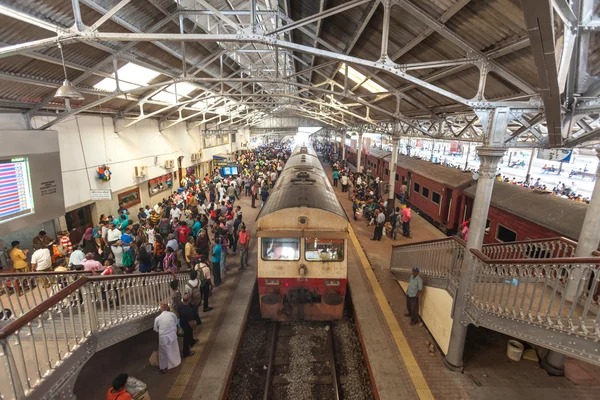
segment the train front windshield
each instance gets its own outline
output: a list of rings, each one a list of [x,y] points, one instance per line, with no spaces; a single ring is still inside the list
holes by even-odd
[[[305,257],[306,261],[343,261],[344,257],[344,239],[331,239],[305,238]]]
[[[300,259],[300,238],[262,238],[262,259],[272,261],[280,260],[297,261]]]

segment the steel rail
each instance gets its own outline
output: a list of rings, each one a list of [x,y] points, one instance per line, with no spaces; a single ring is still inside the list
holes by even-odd
[[[268,363],[267,372],[264,389],[263,400],[268,400],[271,384],[272,377],[274,369],[274,361],[276,349],[277,338],[277,334],[279,325],[279,321],[274,321],[272,329],[271,338],[269,357]]]
[[[330,353],[330,358],[329,360],[331,368],[331,374],[332,384],[334,392],[334,400],[340,400],[338,381],[337,371],[335,361],[335,348],[333,332],[333,322],[329,325],[328,336],[328,341]]]

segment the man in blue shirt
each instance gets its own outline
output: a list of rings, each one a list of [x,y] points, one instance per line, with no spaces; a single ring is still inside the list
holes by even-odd
[[[222,247],[220,243],[220,238],[215,240],[215,244],[213,248],[211,262],[212,260],[213,283],[216,288],[221,284],[221,259]]]
[[[410,325],[416,325],[419,321],[419,298],[422,294],[423,290],[423,281],[419,274],[419,269],[415,267],[412,269],[412,273],[406,293],[407,305],[407,313],[404,315],[411,318],[411,322]]]

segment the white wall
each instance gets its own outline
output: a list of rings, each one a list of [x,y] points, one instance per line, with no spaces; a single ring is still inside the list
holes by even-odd
[[[158,121],[151,119],[144,120],[118,133],[114,131],[113,118],[90,115],[77,115],[53,126],[52,129],[58,132],[61,163],[66,209],[91,202],[90,189],[110,189],[115,194],[126,189],[140,185],[142,196],[146,197],[147,189],[146,181],[171,171],[163,168],[165,160],[175,160],[176,167],[178,156],[184,156],[182,164],[184,168],[199,163],[191,160],[191,154],[200,152],[202,148],[201,132],[204,126],[197,127],[187,132],[185,122],[160,132],[158,128]],[[202,162],[211,160],[214,154],[227,154],[238,149],[242,143],[249,141],[249,129],[242,129],[238,131],[235,143],[210,148],[202,150]],[[24,117],[19,114],[1,114],[0,119],[0,129],[27,129]],[[110,182],[104,182],[96,178],[96,168],[103,164],[109,165],[112,175]],[[35,129],[54,119],[46,116],[33,118],[31,129]],[[148,175],[143,178],[134,178],[134,166],[148,166]],[[130,121],[117,120],[117,127]]]

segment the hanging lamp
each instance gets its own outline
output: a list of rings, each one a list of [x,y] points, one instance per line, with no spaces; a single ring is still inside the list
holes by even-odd
[[[61,43],[58,43],[59,51],[60,49],[62,63],[65,77],[65,79],[62,86],[59,87],[54,96],[56,98],[66,99],[73,100],[84,100],[83,95],[78,91],[77,91],[67,77],[67,72]]]

